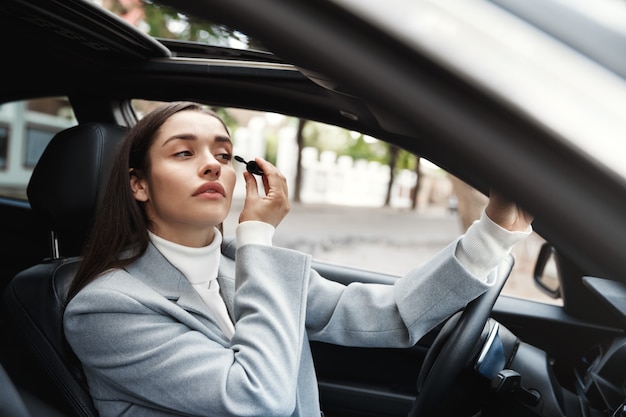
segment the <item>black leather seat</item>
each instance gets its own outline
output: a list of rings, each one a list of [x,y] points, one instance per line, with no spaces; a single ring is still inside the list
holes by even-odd
[[[80,364],[64,338],[62,320],[68,285],[75,272],[80,253],[92,221],[96,206],[104,190],[117,149],[125,133],[125,128],[112,124],[90,123],[76,126],[58,133],[48,145],[34,170],[27,189],[28,198],[33,212],[51,232],[51,256],[39,264],[21,272],[12,279],[4,293],[5,305],[18,331],[34,355],[38,366],[42,367],[52,384],[50,392],[60,392],[63,411],[72,415],[94,417],[98,415],[90,396]],[[34,385],[42,381],[30,381]]]
[[[21,417],[31,417],[31,416],[20,394],[2,366],[0,366],[0,416]]]

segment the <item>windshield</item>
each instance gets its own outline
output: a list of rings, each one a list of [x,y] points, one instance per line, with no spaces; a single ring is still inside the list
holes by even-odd
[[[626,54],[614,52],[623,50],[626,43],[626,3],[612,0],[589,2],[573,1],[503,0],[498,3],[480,0],[457,1],[453,0],[392,0],[384,2],[364,2],[360,0],[334,0],[339,4],[388,31],[401,40],[494,96],[507,105],[516,107],[582,151],[588,153],[626,179],[626,164],[622,161],[626,155]]]

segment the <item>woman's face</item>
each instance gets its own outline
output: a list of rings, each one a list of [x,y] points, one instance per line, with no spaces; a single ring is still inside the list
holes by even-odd
[[[140,179],[131,175],[131,188],[136,199],[145,203],[147,214],[152,223],[151,231],[157,235],[171,241],[188,246],[199,247],[209,244],[213,240],[214,227],[223,221],[230,210],[236,178],[235,170],[232,163],[233,147],[227,131],[218,119],[208,114],[192,110],[176,113],[167,120],[158,131],[149,152],[151,171],[149,177]]]

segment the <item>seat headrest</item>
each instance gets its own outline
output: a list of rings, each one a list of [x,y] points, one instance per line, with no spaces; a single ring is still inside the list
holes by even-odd
[[[88,233],[98,203],[103,193],[118,149],[126,132],[126,128],[114,124],[100,123],[87,123],[71,127],[56,134],[47,146],[35,167],[27,188],[27,195],[33,212],[57,235],[61,254],[65,256],[74,256],[79,255]]]

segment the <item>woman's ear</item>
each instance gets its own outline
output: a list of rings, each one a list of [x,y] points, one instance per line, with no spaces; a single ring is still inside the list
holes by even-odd
[[[130,185],[133,195],[136,200],[141,202],[145,202],[149,200],[149,195],[146,180],[139,176],[135,169],[129,169],[130,179]]]

